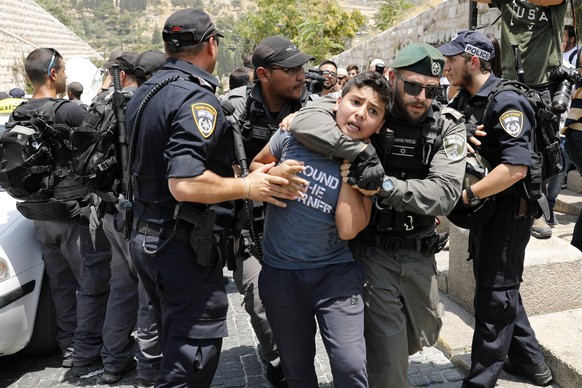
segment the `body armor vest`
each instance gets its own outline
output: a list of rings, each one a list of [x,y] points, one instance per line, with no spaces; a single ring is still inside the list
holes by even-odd
[[[425,179],[428,175],[430,162],[443,141],[441,135],[443,124],[438,106],[433,105],[433,116],[426,119],[422,126],[413,127],[392,117],[389,122],[389,128],[381,132],[374,140],[375,146],[381,159],[386,175],[395,177],[400,180],[417,179]],[[378,233],[386,233],[392,236],[414,236],[422,233],[429,227],[434,227],[435,221],[435,216],[422,215],[407,211],[397,211],[391,208],[383,207],[379,205],[373,207],[371,221],[366,230]]]
[[[283,109],[276,117],[272,117],[262,102],[257,100],[252,97],[251,93],[253,86],[248,86],[246,92],[246,105],[244,113],[239,119],[239,123],[243,137],[247,160],[252,161],[255,156],[260,152],[269,141],[271,137],[277,130],[281,121],[288,115],[301,109],[308,102],[308,93],[304,93],[300,100],[289,103]],[[259,87],[259,85],[257,85],[253,87]]]

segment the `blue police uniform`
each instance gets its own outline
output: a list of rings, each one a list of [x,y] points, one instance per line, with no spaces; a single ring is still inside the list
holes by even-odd
[[[139,277],[151,299],[158,322],[163,351],[161,378],[155,386],[177,386],[202,387],[210,385],[217,366],[223,337],[227,335],[227,300],[222,275],[222,260],[217,249],[213,247],[212,260],[204,266],[197,263],[197,256],[190,243],[191,224],[181,220],[175,221],[173,216],[177,202],[168,189],[168,177],[181,178],[198,176],[208,169],[223,177],[233,177],[232,164],[234,160],[232,133],[228,131],[226,121],[214,92],[218,81],[205,71],[181,59],[169,58],[161,70],[137,90],[127,107],[129,136],[136,136],[133,181],[133,226],[130,244],[131,255],[135,262]],[[196,211],[210,210],[217,216],[213,231],[218,235],[233,222],[233,202],[209,206],[191,203],[187,204]],[[180,80],[170,83],[153,96],[143,112],[137,134],[131,133],[139,106],[150,91],[160,82],[173,76],[180,76]]]
[[[513,365],[534,365],[543,361],[543,356],[533,330],[528,320],[521,298],[519,289],[522,278],[525,253],[537,204],[525,200],[522,180],[496,195],[496,208],[491,220],[485,225],[470,232],[469,252],[473,262],[476,284],[474,304],[476,321],[471,354],[472,363],[470,372],[463,382],[463,387],[494,387],[507,357]],[[531,159],[529,146],[534,113],[526,98],[511,91],[499,93],[491,102],[490,114],[483,118],[488,95],[500,81],[492,74],[474,96],[462,89],[450,106],[464,113],[469,122],[484,123],[487,136],[481,138],[480,154],[495,168],[500,163],[531,166]]]

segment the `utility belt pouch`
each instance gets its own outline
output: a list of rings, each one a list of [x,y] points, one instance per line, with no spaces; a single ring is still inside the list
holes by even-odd
[[[190,236],[190,244],[196,255],[196,260],[198,264],[204,267],[211,267],[215,265],[215,257],[213,252],[213,248],[216,244],[213,229],[216,219],[215,213],[208,209],[201,211],[192,207],[180,203],[175,207],[174,216],[175,222],[183,221],[193,226]]]
[[[543,158],[541,154],[536,152],[532,151],[531,156],[532,164],[528,171],[527,177],[523,181],[524,193],[527,200],[531,201],[535,201],[542,197],[544,183],[542,175],[543,163]]]
[[[15,205],[17,209],[25,218],[33,220],[54,221],[70,219],[78,214],[79,206],[77,205],[73,207],[68,203],[62,202],[51,198],[49,201],[43,202],[19,202]]]
[[[423,255],[432,255],[437,253],[441,251],[445,246],[448,240],[448,233],[441,233],[422,239],[421,249]]]

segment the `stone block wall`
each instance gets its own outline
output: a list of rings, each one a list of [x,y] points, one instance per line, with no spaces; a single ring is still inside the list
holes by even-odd
[[[0,7],[0,50],[0,91],[7,91],[13,87],[19,87],[24,89],[24,58],[33,50],[40,47],[52,47],[59,51],[65,60],[76,56],[88,59],[103,59],[101,55],[74,33],[32,0],[2,0],[2,7]]]

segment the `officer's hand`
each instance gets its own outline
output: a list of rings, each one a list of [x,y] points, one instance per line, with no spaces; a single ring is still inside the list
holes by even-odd
[[[340,168],[343,183],[348,183],[348,178],[350,173],[351,163],[350,161],[346,160],[344,160]],[[352,188],[357,190],[361,192],[364,196],[371,196],[376,195],[379,191],[379,189],[373,190],[366,190],[361,188],[356,185],[351,185]]]
[[[264,165],[251,173],[246,178],[250,185],[248,199],[253,200],[267,202],[282,207],[286,207],[285,203],[278,200],[277,198],[294,200],[299,197],[303,197],[303,190],[296,190],[291,188],[289,180],[285,178],[268,174],[268,172],[275,166],[275,162]],[[299,165],[291,167],[289,171],[296,170],[297,172],[301,171],[304,167]]]
[[[470,142],[477,147],[481,146],[481,141],[478,140],[476,136],[482,137],[488,134],[483,130],[485,125],[478,125],[466,123],[465,125],[466,127],[468,143],[467,144],[467,149],[469,153],[475,153],[475,149],[471,146]]]
[[[368,144],[364,150],[358,155],[352,164],[347,182],[351,185],[357,185],[359,188],[367,190],[376,190],[380,188],[384,174],[384,170],[372,144]]]
[[[279,125],[279,128],[283,130],[284,131],[289,131],[290,129],[291,124],[294,118],[296,117],[297,113],[298,112],[295,112],[290,114],[283,119]]]
[[[290,159],[285,161],[277,166],[269,170],[269,175],[279,176],[288,180],[290,184],[285,188],[291,192],[299,191],[304,192],[309,182],[297,175],[299,172],[303,172],[305,169],[305,163]]]

